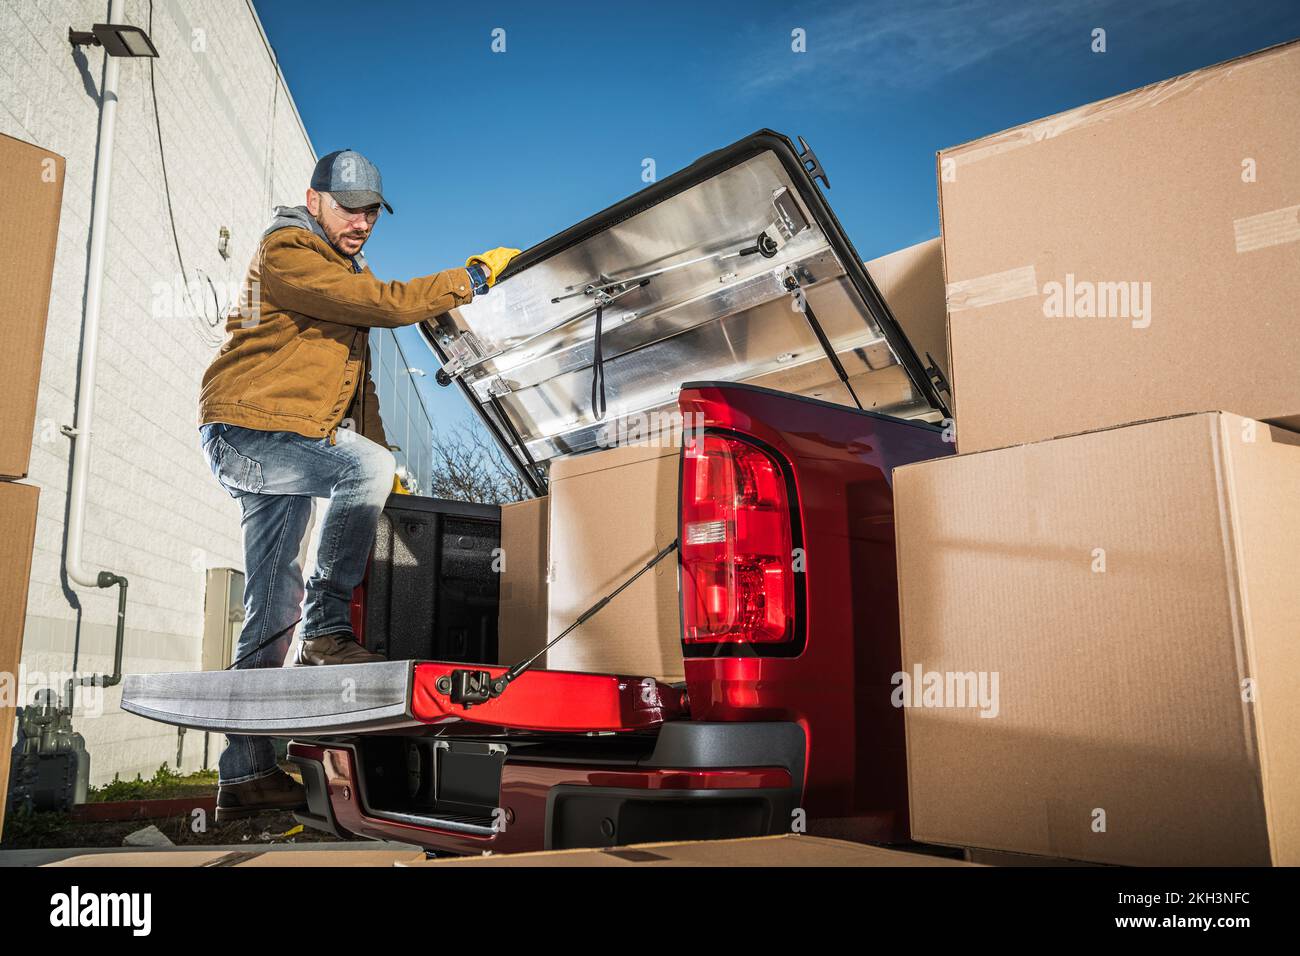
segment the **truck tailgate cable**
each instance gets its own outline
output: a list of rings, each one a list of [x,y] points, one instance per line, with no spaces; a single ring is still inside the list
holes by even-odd
[[[678,547],[678,539],[675,538],[629,578],[590,607],[571,624],[530,658],[515,665],[494,680],[486,670],[457,670],[438,679],[435,689],[447,695],[453,703],[469,707],[500,696],[512,682],[529,669],[548,650],[594,616],[619,594],[654,567]]]

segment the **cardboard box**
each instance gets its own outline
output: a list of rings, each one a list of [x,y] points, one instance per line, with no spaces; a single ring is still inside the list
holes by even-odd
[[[48,867],[100,868],[137,867],[245,867],[393,867],[424,859],[424,852],[413,848],[376,848],[366,843],[359,843],[354,847],[332,847],[328,849],[311,849],[310,844],[290,848],[283,845],[234,850],[227,847],[112,851],[86,854],[70,857],[42,865]]]
[[[5,481],[0,483],[0,538],[5,544],[0,550],[0,833],[3,829],[7,798],[12,746],[14,741],[16,708],[24,702],[18,699],[18,675],[22,650],[29,582],[33,552],[40,488],[31,485]]]
[[[1059,858],[981,849],[977,848],[964,848],[962,858],[968,862],[987,866],[1029,868],[1056,867],[1083,868],[1099,867],[1103,865],[1073,860],[1063,860]]]
[[[0,330],[5,342],[5,374],[0,377],[0,455],[0,478],[24,478],[28,472],[61,206],[65,164],[64,157],[0,133],[0,219],[0,234],[22,240],[0,243]]]
[[[941,239],[937,237],[866,262],[865,266],[923,364],[927,364],[927,352],[947,375],[948,370],[947,319]]]
[[[897,681],[895,703],[911,703],[905,712],[912,834],[919,841],[1119,864],[1229,865],[1300,864],[1300,639],[1300,435],[1224,413],[1198,413],[906,466],[894,471],[904,681]]]
[[[1300,143],[1300,42],[1292,42],[942,151],[938,157],[940,209],[949,316],[950,357],[959,451],[975,451],[1174,414],[1216,408],[1300,428],[1300,348],[1296,304],[1300,299]]]
[[[504,560],[499,588],[498,641],[498,662],[505,664],[515,664],[537,653],[546,643],[548,611],[547,597],[549,497],[539,497],[501,506],[501,547]],[[537,667],[546,667],[544,655],[538,662]]]
[[[624,446],[555,460],[550,467],[550,571],[548,636],[554,638],[601,598],[613,591],[677,536],[679,448]],[[547,653],[547,669],[649,676],[671,683],[684,680],[675,556],[669,556]]]
[[[806,835],[785,834],[772,836],[721,840],[638,844],[622,847],[550,851],[403,862],[397,865],[446,867],[467,866],[507,867],[738,866],[927,867],[978,866],[959,859],[887,849],[883,847]]]

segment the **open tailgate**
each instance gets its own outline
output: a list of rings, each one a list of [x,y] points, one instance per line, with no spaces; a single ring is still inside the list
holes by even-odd
[[[241,734],[306,737],[348,733],[446,728],[450,724],[473,724],[499,728],[546,732],[645,731],[686,715],[681,690],[648,677],[535,670],[523,673],[500,697],[469,707],[451,702],[446,686],[453,671],[470,667],[499,677],[507,667],[426,661],[392,661],[316,667],[297,667],[128,675],[123,680],[122,709],[149,719],[199,730]]]

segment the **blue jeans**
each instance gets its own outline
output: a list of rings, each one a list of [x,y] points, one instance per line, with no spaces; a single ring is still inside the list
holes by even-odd
[[[222,423],[210,423],[199,428],[203,451],[220,485],[241,504],[245,570],[244,623],[234,655],[235,662],[267,640],[267,644],[237,665],[237,669],[282,666],[302,607],[302,640],[330,634],[353,635],[349,606],[354,589],[363,578],[381,512],[393,487],[395,460],[392,452],[351,429],[338,428],[334,445],[326,438],[314,439],[283,431],[263,431]],[[270,736],[227,735],[227,744],[219,759],[219,783],[233,784],[275,773],[278,765]],[[330,499],[321,528],[315,570],[304,585],[299,555],[314,497]]]

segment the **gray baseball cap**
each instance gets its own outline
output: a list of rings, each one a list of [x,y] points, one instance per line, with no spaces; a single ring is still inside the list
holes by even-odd
[[[326,192],[334,196],[341,205],[351,208],[357,208],[380,203],[391,215],[394,211],[382,195],[382,181],[378,168],[361,154],[351,149],[345,149],[332,152],[320,158],[311,177],[310,187],[319,192]]]

